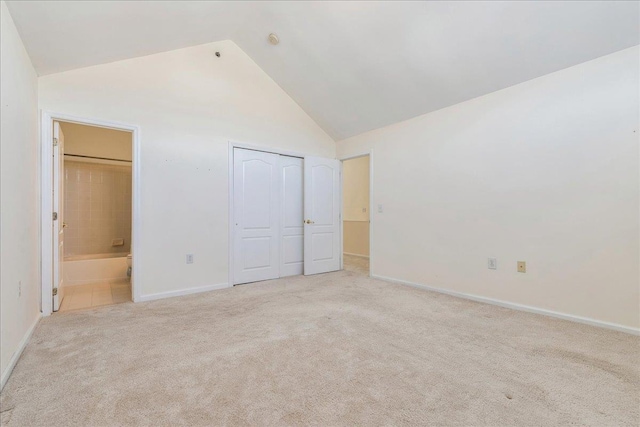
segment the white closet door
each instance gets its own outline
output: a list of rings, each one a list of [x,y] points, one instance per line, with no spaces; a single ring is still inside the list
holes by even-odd
[[[303,219],[303,159],[280,155],[281,207],[280,211],[281,225],[280,266],[280,277],[303,274],[304,232]]]
[[[279,187],[279,155],[256,151],[235,148],[234,153],[234,216],[235,220],[234,263],[234,284],[238,284],[270,279],[279,278],[279,212],[280,208]]]
[[[304,274],[307,275],[340,270],[341,253],[340,218],[340,161],[333,159],[329,159],[314,157],[304,157],[304,210],[305,214],[304,237]]]

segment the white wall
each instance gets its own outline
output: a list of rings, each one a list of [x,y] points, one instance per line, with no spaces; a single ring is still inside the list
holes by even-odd
[[[243,52],[232,41],[224,41],[41,77],[39,81],[39,102],[42,109],[71,115],[138,125],[141,131],[141,195],[140,252],[134,255],[134,269],[139,269],[137,286],[143,296],[227,283],[228,275],[228,141],[232,140],[334,158],[335,142],[310,119],[306,113]],[[184,259],[187,253],[194,254],[194,264],[187,265]],[[215,56],[216,51],[221,51],[221,59]]]
[[[639,48],[634,47],[478,98],[448,108],[338,142],[338,154],[343,157],[375,146],[374,204],[383,204],[384,213],[373,213],[374,237],[372,274],[464,293],[506,301],[636,328],[640,327],[639,274]],[[516,261],[527,261],[527,274],[516,273]],[[487,270],[487,257],[497,257],[498,270]]]
[[[369,208],[370,191],[369,182],[370,175],[369,164],[369,156],[365,156],[343,161],[343,250],[345,253],[365,256],[369,257],[369,219],[370,215]]]
[[[31,329],[39,317],[40,310],[39,215],[38,167],[37,76],[14,25],[5,3],[1,1],[0,10],[1,20],[0,101],[1,105],[0,156],[0,279],[0,367],[3,385]],[[18,284],[21,280],[22,286],[21,294]]]

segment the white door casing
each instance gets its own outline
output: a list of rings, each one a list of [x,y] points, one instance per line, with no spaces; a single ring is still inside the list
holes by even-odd
[[[304,211],[305,215],[304,236],[304,274],[308,275],[340,270],[341,266],[341,240],[340,209],[341,189],[340,176],[341,164],[339,160],[307,156],[304,160]]]
[[[280,164],[279,168],[280,174],[281,204],[280,214],[281,224],[280,267],[280,277],[299,275],[303,274],[304,251],[303,200],[303,170],[304,162],[302,158],[279,155]]]
[[[279,278],[280,253],[279,212],[280,208],[279,167],[279,155],[270,153],[236,148],[233,153],[234,165],[234,223],[234,284],[238,284]]]
[[[53,300],[52,305],[53,311],[58,311],[64,297],[63,278],[64,250],[64,185],[64,136],[61,128],[59,122],[54,122],[53,137],[54,137],[53,158],[53,210],[54,214],[52,227],[53,241]]]

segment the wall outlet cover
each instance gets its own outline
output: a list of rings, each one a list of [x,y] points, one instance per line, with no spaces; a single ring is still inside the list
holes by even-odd
[[[194,258],[193,254],[187,254],[186,257],[186,263],[189,264],[193,264],[194,260]]]
[[[517,264],[517,271],[521,273],[526,273],[526,262],[524,261],[518,261]]]

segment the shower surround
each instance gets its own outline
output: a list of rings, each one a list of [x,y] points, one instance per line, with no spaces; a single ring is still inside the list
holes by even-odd
[[[65,232],[64,255],[66,259],[87,255],[122,253],[130,253],[131,239],[131,166],[93,163],[65,159],[64,200],[63,220],[66,224]],[[117,245],[116,239],[123,239],[123,245]]]

